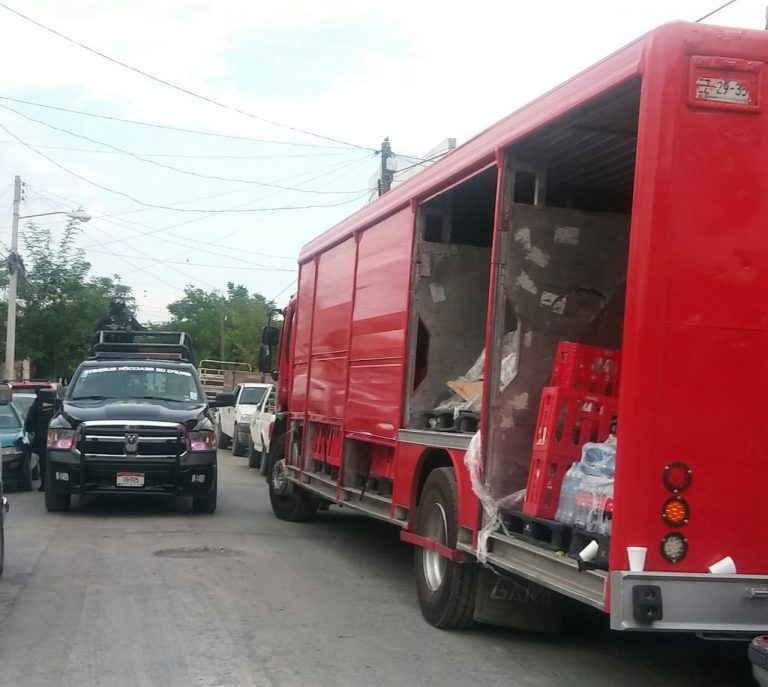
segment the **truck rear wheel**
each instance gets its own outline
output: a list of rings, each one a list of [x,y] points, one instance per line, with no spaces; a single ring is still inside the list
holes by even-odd
[[[54,492],[53,470],[49,463],[46,470],[45,493],[45,505],[48,512],[68,511],[70,507],[70,495]]]
[[[268,480],[270,501],[275,516],[279,519],[294,522],[305,522],[313,519],[319,507],[319,502],[311,498],[307,491],[289,481],[287,477],[284,454],[285,450],[284,437],[277,437],[275,446],[269,470]]]
[[[457,629],[474,625],[473,619],[479,567],[474,563],[456,563],[428,549],[415,547],[415,567],[418,597],[423,616],[432,626],[443,629]],[[432,471],[426,480],[417,512],[417,532],[421,535],[434,539],[451,549],[455,548],[458,534],[458,501],[456,481],[452,468],[439,468]]]

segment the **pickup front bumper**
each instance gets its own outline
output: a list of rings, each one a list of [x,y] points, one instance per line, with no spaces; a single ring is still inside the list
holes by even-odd
[[[51,487],[55,492],[70,494],[102,494],[107,493],[203,496],[215,489],[217,464],[215,451],[185,453],[177,458],[87,457],[78,452],[48,449],[48,467]],[[127,486],[120,485],[132,479],[134,484]]]

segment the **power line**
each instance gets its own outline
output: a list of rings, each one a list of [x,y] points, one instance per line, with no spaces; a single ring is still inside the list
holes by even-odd
[[[157,158],[199,159],[208,160],[242,160],[289,159],[311,159],[325,157],[338,157],[353,154],[361,154],[356,150],[349,150],[327,153],[314,153],[262,155],[214,155],[167,153],[126,153],[110,150],[102,150],[65,146],[48,145],[35,143],[35,147],[43,149],[60,150],[92,154],[111,155],[138,155],[142,157]],[[0,144],[17,145],[24,145],[16,141],[0,140]]]
[[[86,247],[82,249],[88,253],[93,253],[106,254],[115,257],[122,257],[140,260],[148,260],[156,263],[160,262],[165,265],[179,265],[193,267],[200,267],[252,271],[283,272],[296,273],[295,269],[266,266],[256,267],[242,267],[238,266],[180,261],[172,261],[164,258],[150,257],[152,256],[140,257],[127,255],[110,251],[97,250]]]
[[[701,17],[695,20],[695,23],[699,23],[704,20],[710,17],[736,2],[736,0],[729,0],[729,1],[720,6]]]
[[[267,208],[243,208],[226,210],[214,209],[181,208],[145,202],[119,190],[113,189],[93,181],[71,170],[35,148],[18,137],[5,126],[0,124],[1,129],[35,153],[63,171],[88,184],[105,191],[125,198],[137,204],[148,208],[181,212],[192,212],[206,214],[219,214],[225,212],[261,212],[309,209],[331,207],[335,207],[354,202],[357,198],[348,199],[337,203],[323,204],[313,204],[301,206],[286,206]],[[1,2],[0,7],[4,7]]]
[[[325,149],[348,150],[347,146],[331,146],[301,142],[283,141],[257,138],[233,134],[225,134],[209,131],[162,124],[112,116],[56,106],[4,96],[0,96],[0,100],[4,100],[73,114],[140,126],[155,128],[212,137],[266,144],[284,145]]]
[[[292,287],[298,282],[298,278],[296,278],[277,294],[272,298],[268,300],[273,302],[287,291]]]
[[[10,111],[27,120],[44,126],[56,131],[103,146],[142,162],[179,173],[205,179],[246,184],[253,184],[261,186],[277,188],[290,191],[299,191],[304,193],[323,194],[335,194],[344,195],[359,194],[361,190],[349,191],[318,191],[307,189],[298,189],[261,181],[204,174],[190,170],[182,169],[169,164],[146,158],[108,143],[82,135],[29,116],[5,105],[0,104],[0,108]]]
[[[21,13],[5,4],[0,2],[1,7],[35,25],[112,63],[134,72],[172,89],[222,108],[270,125],[300,133],[324,140],[356,148],[370,150],[374,149],[352,143],[297,127],[285,124],[259,116],[182,87],[111,57]]]

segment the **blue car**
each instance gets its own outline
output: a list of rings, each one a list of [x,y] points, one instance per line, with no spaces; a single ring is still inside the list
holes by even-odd
[[[0,453],[2,457],[2,478],[4,484],[14,483],[18,491],[31,491],[33,478],[37,471],[37,457],[32,455],[30,446],[23,429],[23,423],[17,410],[13,404],[0,405]]]

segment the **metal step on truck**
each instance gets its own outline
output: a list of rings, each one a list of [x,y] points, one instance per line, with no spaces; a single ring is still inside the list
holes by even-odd
[[[606,612],[614,630],[748,636],[768,633],[768,557],[763,543],[768,526],[765,501],[768,428],[759,394],[768,384],[768,311],[760,295],[768,291],[768,33],[677,22],[654,30],[509,116],[309,243],[300,252],[298,288],[287,309],[280,343],[277,410],[270,443],[269,489],[274,515],[285,520],[309,520],[323,503],[340,504],[399,526],[402,539],[415,546],[417,594],[425,620],[438,628],[459,628],[477,621],[538,630],[557,630],[565,597]]]

